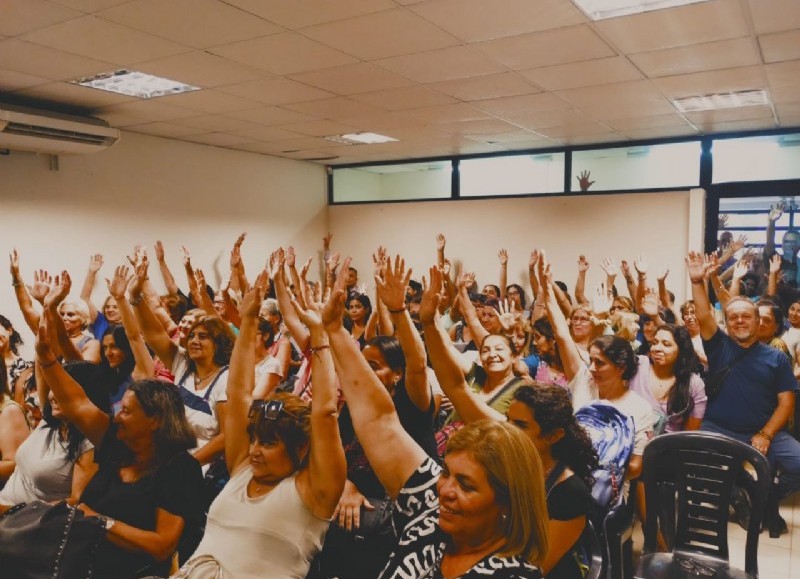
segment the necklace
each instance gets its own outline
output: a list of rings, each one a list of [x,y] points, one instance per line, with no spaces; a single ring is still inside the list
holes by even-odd
[[[201,378],[196,371],[194,374],[194,380],[195,386],[196,386],[204,381],[213,375],[217,372],[218,372],[218,369],[213,370]]]

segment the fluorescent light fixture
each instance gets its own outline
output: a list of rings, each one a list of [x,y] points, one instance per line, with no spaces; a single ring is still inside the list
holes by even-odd
[[[70,81],[71,83],[134,97],[146,99],[200,90],[198,87],[169,79],[163,78],[140,72],[123,69],[99,74],[95,76]]]
[[[708,0],[572,0],[590,20],[600,20],[633,14],[664,9],[669,8],[707,1]]]
[[[706,95],[680,98],[671,100],[677,111],[681,113],[697,112],[722,109],[764,105],[769,105],[769,100],[765,90],[760,89],[735,92]]]
[[[331,136],[324,137],[324,139],[335,142],[345,144],[377,144],[397,141],[397,139],[371,132],[363,132],[361,133],[355,133]]]

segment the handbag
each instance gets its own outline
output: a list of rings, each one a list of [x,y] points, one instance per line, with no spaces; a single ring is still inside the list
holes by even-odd
[[[230,579],[230,575],[226,572],[220,563],[211,555],[200,555],[190,560],[180,569],[176,575],[172,576],[172,579]]]
[[[713,401],[718,395],[726,378],[734,365],[741,361],[753,348],[750,347],[735,357],[729,364],[709,375],[705,379],[705,392],[709,402]]]
[[[52,505],[39,501],[16,505],[0,516],[0,558],[3,576],[18,579],[92,579],[95,551],[105,536],[106,529],[98,517],[88,517],[80,510],[63,502]]]

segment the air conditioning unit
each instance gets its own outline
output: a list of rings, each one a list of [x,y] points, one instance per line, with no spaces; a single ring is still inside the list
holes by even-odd
[[[0,103],[0,149],[6,149],[54,154],[74,154],[93,153],[107,149],[119,140],[120,132],[116,129],[109,127],[105,121],[96,118],[67,115],[52,112],[13,106]]]

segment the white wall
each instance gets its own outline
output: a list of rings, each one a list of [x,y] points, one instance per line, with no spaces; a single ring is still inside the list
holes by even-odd
[[[316,251],[326,230],[326,179],[324,166],[125,132],[120,142],[107,151],[93,155],[60,157],[60,170],[50,171],[48,156],[13,152],[8,156],[0,156],[0,251],[6,255],[16,246],[21,253],[21,270],[25,279],[31,281],[34,269],[69,270],[73,280],[73,296],[78,296],[90,254],[103,252],[106,264],[100,275],[110,276],[113,266],[125,263],[125,257],[138,242],[151,247],[158,238],[165,243],[168,261],[181,287],[186,287],[179,252],[181,243],[190,248],[195,265],[203,268],[213,286],[216,271],[228,275],[228,253],[234,240],[243,231],[249,232],[242,253],[251,274],[264,263],[270,251],[280,244],[294,244],[302,256]],[[23,329],[8,274],[0,275],[0,311]],[[99,302],[106,294],[105,287],[98,287],[94,295]],[[160,275],[151,267],[152,278],[159,284]],[[32,344],[27,329],[22,334]]]
[[[603,256],[632,259],[641,252],[647,257],[653,271],[663,264],[671,268],[667,286],[674,291],[679,302],[686,295],[684,258],[689,248],[700,249],[703,237],[702,231],[689,231],[702,225],[702,219],[695,214],[702,209],[703,190],[684,192],[481,200],[453,202],[418,202],[329,207],[329,216],[335,249],[351,253],[362,282],[372,272],[371,254],[379,244],[386,245],[391,253],[401,252],[414,269],[414,278],[419,280],[435,260],[435,235],[441,231],[447,238],[446,253],[453,262],[461,261],[467,270],[476,272],[479,284],[498,283],[498,250],[505,247],[509,252],[509,283],[517,282],[527,288],[527,265],[530,250],[544,247],[553,266],[555,279],[567,282],[571,292],[575,283],[577,255],[585,254],[591,265],[587,279],[587,293],[606,277],[600,265]],[[619,277],[616,288],[625,293],[624,281]],[[655,286],[655,273],[649,278]]]

